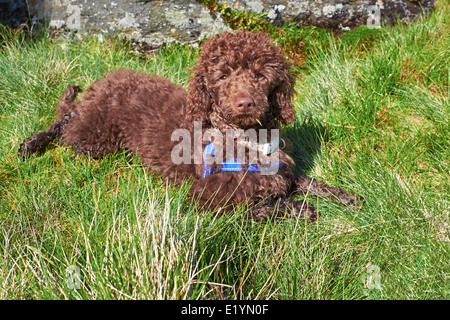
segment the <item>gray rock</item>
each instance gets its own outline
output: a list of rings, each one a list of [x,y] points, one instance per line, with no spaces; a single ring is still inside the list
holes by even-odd
[[[194,0],[115,0],[111,1],[107,0],[28,0],[31,15],[36,17],[40,20],[48,21],[51,27],[76,31],[81,34],[91,31],[98,31],[108,35],[122,34],[129,39],[141,42],[145,42],[157,46],[165,43],[178,42],[187,43],[191,42],[195,43],[200,39],[230,29],[223,22],[220,15],[212,15],[203,5]]]
[[[25,0],[0,0],[0,23],[11,23],[14,27],[31,18],[33,22],[47,20],[52,28],[74,31],[81,35],[93,31],[99,31],[108,35],[116,35],[121,34],[132,40],[158,46],[164,43],[179,42],[196,44],[198,40],[229,29],[223,21],[219,13],[212,14],[200,3],[194,0],[32,0],[28,0],[28,7]],[[265,13],[268,20],[276,25],[281,25],[291,20],[305,24],[329,28],[338,31],[346,31],[359,25],[366,24],[371,27],[378,26],[382,23],[392,24],[398,15],[402,21],[410,21],[419,15],[429,13],[435,4],[433,0],[315,0],[219,0],[219,3],[226,4],[231,8],[239,10],[248,10],[257,14]]]
[[[317,1],[309,0],[268,0],[257,2],[265,8],[261,11],[260,7],[254,10],[254,1],[244,0],[219,0],[219,3],[226,4],[231,8],[239,10],[248,10],[257,13],[266,12],[268,20],[275,24],[280,25],[288,21],[293,20],[297,22],[301,22],[306,25],[311,25],[333,29],[335,31],[346,31],[358,26],[365,24],[369,26],[378,26],[382,24],[392,24],[398,15],[402,22],[407,22],[422,14],[428,14],[434,6],[434,1],[424,0],[324,0]]]

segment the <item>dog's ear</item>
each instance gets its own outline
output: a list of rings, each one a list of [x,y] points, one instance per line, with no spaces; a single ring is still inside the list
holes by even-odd
[[[295,79],[288,71],[284,71],[279,77],[280,82],[278,84],[272,92],[270,96],[270,103],[274,109],[275,117],[279,119],[283,124],[287,125],[294,121],[295,119],[296,112],[292,105],[291,99],[294,92],[294,85]]]
[[[203,124],[206,124],[209,120],[209,115],[213,106],[211,106],[212,102],[211,95],[208,89],[205,77],[205,71],[198,69],[197,70],[193,69],[194,73],[193,77],[191,78],[188,93],[188,99],[186,107],[186,118],[192,125],[194,121],[202,121]]]

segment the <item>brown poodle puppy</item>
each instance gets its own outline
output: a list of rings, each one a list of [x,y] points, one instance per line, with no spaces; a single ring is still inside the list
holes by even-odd
[[[73,86],[68,87],[61,98],[57,114],[59,120],[47,129],[22,143],[17,154],[21,157],[43,151],[52,140],[60,137],[63,144],[72,146],[80,153],[95,157],[121,149],[133,152],[152,170],[173,182],[178,183],[186,179],[192,179],[191,196],[203,207],[233,208],[233,205],[246,202],[249,206],[249,214],[258,219],[291,215],[313,220],[317,217],[314,208],[305,201],[294,201],[286,196],[296,192],[307,193],[323,196],[330,196],[344,204],[353,203],[356,197],[337,188],[327,186],[310,178],[294,176],[294,161],[282,148],[285,142],[277,137],[280,123],[287,125],[295,120],[295,111],[291,103],[294,80],[281,50],[272,44],[269,37],[262,33],[239,31],[235,33],[223,33],[205,42],[187,92],[181,87],[155,75],[150,75],[129,70],[118,70],[95,82],[83,95],[81,101],[75,102],[75,98],[80,89]],[[237,150],[244,150],[244,154],[238,161]],[[277,162],[261,161],[270,157]],[[218,140],[226,136],[226,144]],[[248,133],[255,133],[252,140]],[[255,156],[250,157],[251,150]]]

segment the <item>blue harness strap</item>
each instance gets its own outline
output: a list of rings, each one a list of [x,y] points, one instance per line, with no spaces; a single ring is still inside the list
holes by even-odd
[[[240,160],[236,158],[237,159],[227,161],[222,164],[218,164],[214,167],[210,164],[207,163],[207,159],[215,155],[215,147],[213,143],[210,142],[206,144],[203,155],[203,171],[202,178],[215,173],[223,171],[224,172],[243,172],[247,171],[254,172],[270,171],[281,168],[283,164],[281,161],[276,165],[271,167],[261,167],[257,164],[242,164]]]
[[[209,175],[213,174],[213,166],[207,163],[206,159],[211,156],[214,156],[215,154],[215,147],[213,143],[210,142],[206,144],[203,155],[203,171],[202,178],[204,178]]]

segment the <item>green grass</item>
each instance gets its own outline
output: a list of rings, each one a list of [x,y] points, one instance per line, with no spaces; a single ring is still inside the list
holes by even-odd
[[[85,88],[109,71],[122,67],[159,74],[185,86],[189,75],[188,68],[194,64],[197,50],[177,44],[142,58],[128,44],[108,39],[102,42],[95,37],[79,40],[54,40],[0,27],[0,298],[5,299],[362,299],[448,299],[450,289],[449,158],[449,5],[442,0],[431,17],[406,26],[385,27],[377,31],[368,31],[362,27],[340,38],[316,29],[288,26],[272,36],[291,56],[301,55],[303,64],[294,66],[299,73],[294,102],[298,112],[298,120],[284,131],[294,143],[294,156],[300,170],[327,183],[357,192],[367,200],[364,207],[357,211],[321,199],[307,198],[320,210],[320,219],[314,223],[292,220],[262,223],[245,220],[242,210],[233,215],[214,217],[213,213],[200,213],[187,199],[187,185],[176,189],[142,167],[137,159],[120,152],[98,160],[73,156],[69,149],[53,145],[45,154],[23,162],[15,155],[22,140],[52,123],[56,101],[68,84],[78,84]],[[319,34],[323,37],[294,53],[291,39],[309,38]],[[78,268],[81,277],[75,288],[69,271]]]

